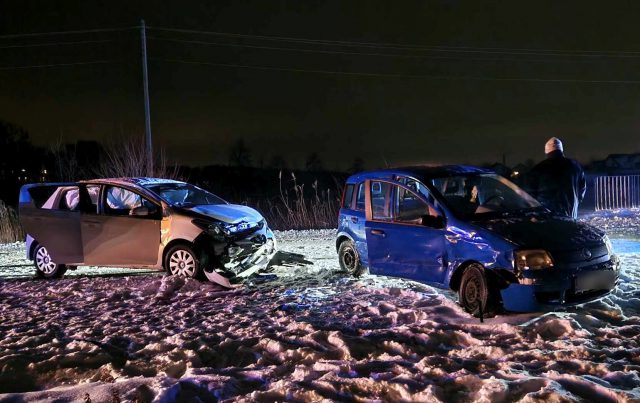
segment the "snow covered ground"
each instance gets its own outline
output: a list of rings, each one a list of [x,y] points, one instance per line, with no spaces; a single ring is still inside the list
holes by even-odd
[[[392,401],[640,401],[640,262],[638,213],[627,216],[600,214],[585,218],[625,238],[613,240],[623,262],[622,284],[614,294],[600,301],[560,312],[504,315],[481,322],[466,315],[456,304],[454,294],[416,283],[374,276],[352,279],[338,273],[333,231],[282,232],[277,235],[287,259],[273,273],[236,290],[225,290],[213,284],[168,277],[156,272],[92,268],[82,268],[57,281],[32,280],[32,266],[23,259],[23,244],[0,245],[0,362],[0,401],[81,401],[88,396],[94,403],[113,399],[148,401],[214,401],[222,399],[253,401],[383,400]]]

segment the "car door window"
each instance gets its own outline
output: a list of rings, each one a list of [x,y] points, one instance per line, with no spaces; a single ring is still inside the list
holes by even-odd
[[[149,212],[149,216],[153,216],[158,211],[158,207],[152,202],[143,197],[138,194],[127,189],[115,186],[110,186],[106,188],[105,197],[105,215],[124,216],[133,215],[133,210],[140,207],[146,207]]]
[[[78,186],[60,186],[56,188],[51,187],[52,191],[46,201],[42,204],[40,208],[48,210],[76,211],[79,203],[79,190]]]
[[[427,215],[431,215],[429,205],[422,200],[414,193],[409,190],[399,186],[396,186],[396,199],[394,221],[403,223],[418,224],[422,224],[422,218]]]
[[[391,207],[391,196],[393,185],[387,182],[371,181],[371,204],[372,216],[373,220],[388,221],[392,220]]]
[[[363,182],[358,185],[358,189],[356,203],[356,210],[363,211],[365,210],[365,186]]]

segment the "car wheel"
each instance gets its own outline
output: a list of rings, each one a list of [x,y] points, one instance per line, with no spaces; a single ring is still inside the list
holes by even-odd
[[[365,273],[365,269],[360,260],[359,254],[354,244],[351,240],[345,240],[340,244],[338,252],[340,266],[343,271],[355,277],[358,277]]]
[[[38,245],[34,252],[34,262],[36,269],[36,273],[38,277],[45,278],[61,278],[67,270],[66,266],[62,264],[58,264],[52,261],[51,257],[47,249],[43,245]]]
[[[491,292],[485,273],[484,269],[481,265],[475,264],[471,264],[464,272],[461,280],[461,284],[458,291],[460,304],[466,311],[476,317],[480,317],[482,312],[482,317],[490,317],[495,315],[495,306],[494,297]]]
[[[192,248],[186,245],[177,245],[172,247],[166,255],[165,260],[165,268],[168,273],[172,275],[194,278],[200,278],[201,273],[199,261],[196,254]]]

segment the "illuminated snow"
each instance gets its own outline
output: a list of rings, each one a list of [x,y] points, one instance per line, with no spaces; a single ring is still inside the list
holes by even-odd
[[[259,400],[381,399],[391,401],[412,401],[593,400],[608,401],[640,400],[640,243],[629,238],[613,240],[622,260],[622,284],[616,292],[603,300],[561,312],[501,315],[481,323],[460,310],[452,293],[411,282],[373,276],[354,280],[339,274],[332,230],[277,233],[281,250],[302,255],[315,264],[306,266],[300,256],[290,256],[290,261],[260,281],[230,292],[212,284],[166,277],[159,273],[118,269],[81,268],[59,281],[32,280],[32,269],[23,258],[23,244],[0,245],[0,276],[15,278],[0,282],[0,387],[6,392],[19,389],[32,392],[19,396],[27,400],[81,400],[87,392],[94,401],[107,401],[115,394],[123,400],[159,401],[232,398]],[[603,223],[600,216],[588,220]]]

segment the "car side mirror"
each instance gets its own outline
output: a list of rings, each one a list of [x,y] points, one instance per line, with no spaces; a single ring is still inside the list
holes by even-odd
[[[130,213],[131,216],[149,216],[150,214],[150,212],[148,208],[144,206],[139,206],[141,207],[136,207],[131,210]]]
[[[441,229],[445,227],[445,220],[443,216],[439,215],[440,216],[425,215],[423,216],[422,217],[422,225],[428,227],[437,229]]]

